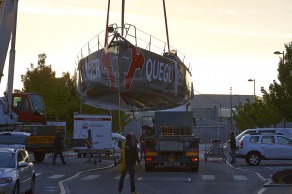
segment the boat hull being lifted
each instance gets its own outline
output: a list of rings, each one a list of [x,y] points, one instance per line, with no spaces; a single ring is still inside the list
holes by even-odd
[[[94,107],[111,110],[132,110],[136,111],[166,109],[173,108],[184,104],[192,97],[192,90],[191,75],[188,68],[185,65],[176,55],[176,53],[166,53],[160,55],[145,49],[135,46],[125,39],[119,33],[115,32],[112,40],[108,46],[98,50],[79,60],[78,67],[78,80],[77,90],[80,97],[84,103]]]

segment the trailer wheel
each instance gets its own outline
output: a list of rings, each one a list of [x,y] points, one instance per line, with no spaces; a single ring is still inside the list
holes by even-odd
[[[199,167],[195,165],[196,166],[191,167],[191,171],[194,172],[198,172],[199,168]]]
[[[34,152],[34,158],[36,162],[40,162],[44,161],[45,155],[45,153],[43,152]]]
[[[153,171],[155,169],[155,165],[153,164],[145,164],[145,170],[148,172]]]

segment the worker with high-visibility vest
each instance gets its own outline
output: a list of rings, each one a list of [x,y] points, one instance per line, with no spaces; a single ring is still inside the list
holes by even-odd
[[[137,149],[135,145],[132,143],[131,138],[131,134],[127,134],[126,137],[126,142],[124,142],[122,143],[121,152],[122,157],[121,155],[120,173],[121,173],[118,190],[119,192],[120,193],[121,193],[123,188],[124,182],[125,177],[128,170],[130,176],[131,190],[132,193],[137,194],[137,192],[135,192],[135,188],[134,171],[134,167],[136,163],[137,162],[140,166],[140,162]]]

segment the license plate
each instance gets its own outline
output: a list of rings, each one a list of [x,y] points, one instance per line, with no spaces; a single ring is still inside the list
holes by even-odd
[[[30,136],[27,142],[27,144],[46,143],[53,143],[54,141],[54,136]]]

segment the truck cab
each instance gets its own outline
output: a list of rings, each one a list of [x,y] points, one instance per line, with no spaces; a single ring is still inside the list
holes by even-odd
[[[18,115],[20,123],[21,122],[33,124],[31,123],[37,123],[41,124],[45,123],[45,108],[44,103],[42,98],[39,94],[29,93],[13,93],[12,98],[12,110]]]

